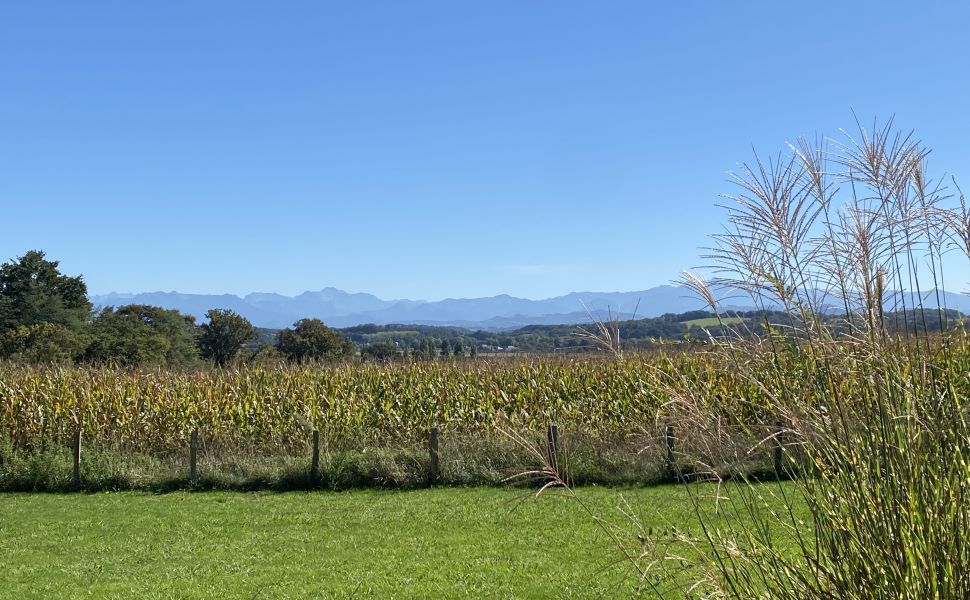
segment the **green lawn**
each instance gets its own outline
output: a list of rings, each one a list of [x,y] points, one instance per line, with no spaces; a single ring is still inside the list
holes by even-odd
[[[616,558],[604,533],[574,500],[551,496],[517,502],[519,492],[509,489],[439,489],[404,492],[360,491],[337,493],[101,493],[89,495],[0,494],[0,598],[265,598],[350,597],[582,597],[629,596],[632,587],[621,582],[621,571],[607,566]],[[692,521],[690,505],[682,485],[641,489],[582,488],[578,495],[599,515],[621,525],[627,520],[617,508],[626,500],[646,526],[662,527],[666,521],[683,526]]]

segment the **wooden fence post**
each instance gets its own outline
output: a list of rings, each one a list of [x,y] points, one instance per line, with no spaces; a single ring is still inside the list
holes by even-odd
[[[319,477],[319,430],[314,429],[312,433],[312,446],[311,467],[310,472],[312,481],[316,482]]]
[[[190,479],[194,481],[197,477],[197,459],[198,437],[198,429],[193,429],[190,435],[190,452],[189,456],[190,468]]]
[[[774,471],[777,478],[782,478],[784,474],[783,451],[783,428],[781,424],[776,424],[774,433],[775,437],[775,443],[773,449],[773,453]]]
[[[674,435],[673,426],[669,423],[665,425],[664,433],[665,455],[665,463],[666,469],[670,477],[672,478],[676,476],[674,454]]]
[[[558,458],[559,434],[557,424],[549,424],[547,431],[547,450],[549,458],[549,465],[555,473],[559,473],[558,464]]]
[[[437,483],[440,479],[439,450],[439,427],[432,427],[429,432],[429,443],[428,441],[430,460],[430,480],[432,484]]]
[[[75,488],[80,487],[81,479],[80,467],[81,455],[81,440],[82,432],[80,427],[74,432],[73,447],[73,466],[72,483]]]

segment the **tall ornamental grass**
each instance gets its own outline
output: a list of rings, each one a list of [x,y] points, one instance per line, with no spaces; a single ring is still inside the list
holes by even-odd
[[[725,512],[739,516],[728,527],[700,521],[700,534],[680,540],[694,549],[702,573],[691,593],[713,597],[758,598],[970,598],[970,413],[966,390],[970,367],[964,352],[965,332],[947,322],[944,272],[970,257],[967,205],[955,184],[928,175],[929,150],[912,134],[898,133],[890,122],[831,139],[801,140],[776,158],[743,165],[735,178],[738,191],[727,198],[727,226],[708,254],[710,280],[687,274],[685,280],[717,311],[727,298],[739,296],[759,306],[783,310],[786,318],[765,325],[769,334],[755,343],[742,331],[717,345],[743,378],[762,391],[778,418],[779,429],[761,442],[781,445],[786,473],[795,478],[794,492],[783,486],[769,492],[784,496],[787,512],[763,511],[765,490],[742,477],[725,488]],[[811,518],[800,520],[797,505],[806,505]],[[821,318],[836,312],[838,321]]]
[[[747,431],[749,443],[736,457],[769,450],[775,455],[774,485],[756,481],[750,472],[685,456],[693,468],[681,474],[697,510],[695,523],[674,523],[662,531],[643,531],[631,517],[631,536],[611,535],[639,593],[668,597],[832,599],[895,598],[970,598],[970,370],[966,333],[946,307],[944,272],[965,267],[970,251],[970,213],[955,182],[929,177],[929,151],[912,134],[898,133],[889,122],[832,139],[800,140],[772,159],[757,157],[733,175],[737,192],[725,197],[726,225],[706,254],[703,276],[685,271],[683,283],[702,296],[719,316],[724,306],[753,304],[770,316],[757,329],[722,319],[720,330],[730,334],[713,339],[708,363],[729,371],[737,384],[728,391],[703,384],[689,370],[657,373],[651,379],[665,389],[659,418],[695,423],[691,436],[714,448],[731,443],[727,431]],[[567,469],[550,460],[541,473],[549,487],[568,487]],[[713,495],[691,484],[699,478],[719,482]]]

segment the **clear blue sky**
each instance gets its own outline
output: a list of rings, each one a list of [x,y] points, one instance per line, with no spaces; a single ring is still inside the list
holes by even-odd
[[[851,108],[864,118],[893,116],[934,148],[932,169],[955,174],[970,187],[970,2],[520,2],[4,2],[0,23],[0,260],[40,247],[71,273],[83,273],[93,291],[294,292],[331,286],[393,298],[467,297],[503,293],[535,298],[579,290],[635,290],[665,283],[699,262],[697,249],[719,225],[718,194],[731,190],[725,176],[752,148],[772,153],[800,134],[831,133],[852,125]]]

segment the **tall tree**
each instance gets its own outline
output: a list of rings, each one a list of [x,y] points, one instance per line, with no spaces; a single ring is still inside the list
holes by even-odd
[[[198,341],[199,349],[202,357],[211,360],[221,367],[226,365],[239,351],[246,344],[257,338],[257,332],[249,320],[231,310],[225,309],[210,309],[206,315],[210,322],[201,324]]]
[[[353,350],[353,343],[328,327],[320,319],[302,319],[295,323],[293,328],[284,329],[280,332],[277,342],[277,349],[290,360],[294,361],[317,360],[331,360],[350,354]]]
[[[193,316],[149,305],[126,305],[116,309],[106,308],[96,318],[92,327],[93,341],[84,355],[87,359],[100,362],[111,361],[126,365],[190,366],[197,363],[199,357],[196,340],[196,328]]]
[[[419,357],[426,360],[430,360],[436,355],[436,351],[430,338],[422,338],[419,345]]]
[[[389,362],[399,355],[396,345],[392,340],[388,339],[381,342],[366,346],[361,349],[361,357],[365,359],[373,359],[379,362]]]
[[[69,277],[59,272],[59,262],[46,260],[44,252],[32,250],[16,260],[0,265],[0,356],[16,356],[33,361],[42,362],[72,358],[81,352],[85,344],[84,333],[92,306],[87,298],[87,288],[81,276]]]
[[[42,322],[29,325],[21,325],[7,331],[0,337],[0,355],[14,361],[34,363],[70,363],[82,355],[90,340],[89,334],[56,323]]]

